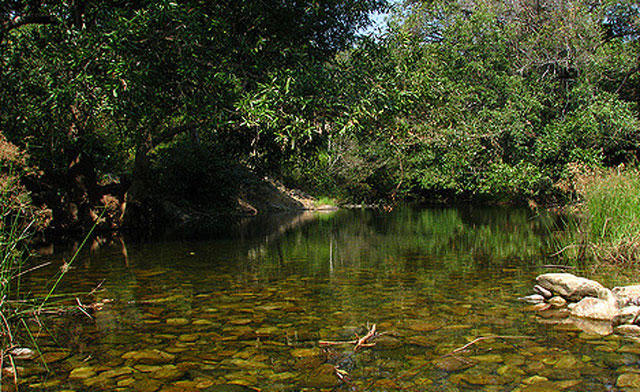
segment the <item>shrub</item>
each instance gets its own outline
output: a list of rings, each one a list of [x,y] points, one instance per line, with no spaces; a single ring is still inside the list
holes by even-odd
[[[50,221],[50,215],[47,210],[43,207],[34,206],[29,193],[23,183],[23,179],[29,176],[38,176],[36,170],[30,167],[27,162],[28,156],[16,146],[6,140],[3,134],[0,132],[0,211],[2,214],[0,221],[0,231],[5,232],[10,229],[7,222],[11,222],[10,225],[17,225],[15,229],[23,229],[25,225],[32,225],[34,229],[40,229],[45,227]]]

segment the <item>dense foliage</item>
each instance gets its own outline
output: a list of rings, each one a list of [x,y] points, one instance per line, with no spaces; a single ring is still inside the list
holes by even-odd
[[[225,205],[232,202],[243,170],[280,177],[290,185],[352,201],[390,201],[413,196],[429,201],[473,200],[534,202],[566,199],[574,194],[573,179],[579,168],[613,166],[637,161],[640,144],[639,8],[633,1],[521,0],[511,2],[432,0],[395,3],[386,34],[355,39],[374,11],[385,11],[383,0],[269,2],[258,0],[202,2],[196,1],[110,2],[11,1],[0,7],[0,92],[0,129],[7,139],[29,154],[31,164],[43,173],[29,188],[35,204],[50,206],[55,223],[87,225],[97,219],[99,206],[106,206],[113,221],[144,215],[148,198],[183,199],[202,204]]]
[[[397,10],[388,34],[377,42],[366,41],[357,47],[340,55],[334,65],[338,69],[335,81],[344,110],[335,125],[334,139],[321,154],[319,173],[330,173],[336,184],[358,185],[356,194],[371,197],[388,197],[398,193],[421,196],[430,201],[459,199],[548,201],[571,196],[572,168],[610,166],[637,161],[640,143],[639,102],[639,9],[634,3],[614,2],[555,1],[479,2],[432,1],[428,2],[407,2]],[[352,173],[347,172],[349,167],[358,168]]]
[[[290,73],[318,67],[351,42],[357,30],[368,23],[369,13],[384,6],[381,0],[267,2],[263,1],[195,1],[111,2],[10,1],[0,7],[1,29],[0,128],[7,139],[25,149],[44,176],[33,196],[53,209],[54,222],[87,225],[97,218],[96,206],[114,204],[104,195],[126,196],[126,210],[133,211],[151,194],[170,188],[173,193],[164,197],[184,197],[208,195],[211,203],[216,203],[222,187],[218,183],[233,183],[233,170],[218,170],[240,164],[262,169],[284,156],[280,148],[290,142],[281,136],[287,127],[257,127],[252,108],[254,97],[269,94],[269,86]],[[272,122],[285,124],[288,120],[279,110]],[[266,114],[255,114],[264,122]]]

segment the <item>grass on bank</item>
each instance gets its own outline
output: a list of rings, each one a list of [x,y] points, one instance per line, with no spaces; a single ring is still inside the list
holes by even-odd
[[[38,226],[37,216],[29,213],[29,204],[24,202],[24,193],[18,188],[16,178],[0,172],[0,368],[4,372],[0,376],[0,390],[3,386],[3,375],[12,374],[13,382],[17,387],[19,378],[14,358],[32,358],[41,354],[37,343],[27,323],[29,319],[36,319],[45,314],[59,314],[64,310],[77,309],[87,314],[80,302],[76,305],[69,301],[75,297],[70,294],[55,295],[54,292],[91,235],[98,223],[93,225],[71,258],[52,279],[52,283],[46,289],[44,297],[31,294],[23,291],[21,285],[22,278],[33,271],[49,264],[31,265],[28,244]],[[105,215],[103,210],[96,223]],[[44,368],[48,370],[47,364],[43,362]],[[24,347],[31,346],[35,351]]]
[[[572,239],[572,244],[564,248],[571,250],[563,253],[564,257],[578,262],[599,263],[607,263],[625,266],[640,264],[640,170],[635,169],[614,169],[590,175],[587,179],[582,179],[584,185],[580,190],[580,196],[583,202],[580,207],[581,221],[578,225],[576,237]]]
[[[325,206],[329,206],[336,207],[338,204],[335,199],[322,196],[324,197],[319,197],[314,203],[315,207]]]

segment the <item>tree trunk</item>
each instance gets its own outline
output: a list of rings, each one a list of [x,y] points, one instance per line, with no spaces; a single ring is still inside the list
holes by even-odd
[[[65,174],[68,192],[66,197],[61,200],[62,204],[61,206],[63,215],[58,217],[62,226],[72,230],[79,230],[84,231],[91,227],[96,222],[98,215],[94,210],[95,206],[99,203],[100,196],[97,181],[94,158],[89,154],[85,154],[79,149],[74,151],[72,160]]]
[[[178,135],[189,131],[195,132],[202,121],[197,121],[170,128],[158,133],[154,138],[149,133],[142,142],[137,146],[131,185],[126,193],[122,211],[121,224],[124,227],[143,227],[150,228],[164,213],[162,205],[152,198],[149,190],[152,189],[152,179],[150,153],[158,146],[171,140]]]
[[[125,199],[123,204],[121,222],[122,226],[140,226],[141,220],[141,210],[143,201],[149,196],[151,169],[151,163],[149,155],[153,147],[150,138],[148,138],[137,147],[135,158],[131,184],[125,195]]]

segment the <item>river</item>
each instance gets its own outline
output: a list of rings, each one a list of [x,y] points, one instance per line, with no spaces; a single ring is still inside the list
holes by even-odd
[[[292,391],[305,390],[366,391],[619,391],[619,378],[640,373],[640,343],[617,335],[601,336],[572,324],[551,323],[517,298],[531,293],[537,275],[549,271],[541,266],[559,262],[550,257],[566,230],[560,217],[507,208],[466,208],[422,209],[405,206],[391,212],[357,210],[262,217],[231,226],[226,234],[133,240],[117,239],[87,246],[73,262],[55,293],[98,303],[94,309],[59,317],[43,316],[41,322],[28,324],[43,354],[41,359],[18,361],[20,389],[50,391]],[[72,249],[57,250],[36,260],[52,264],[26,275],[23,287],[41,296],[62,264],[71,260]],[[586,269],[572,272],[612,285],[630,284],[630,276]],[[376,325],[375,346],[354,350],[354,344],[321,345],[321,341],[335,342],[358,340]],[[476,340],[491,335],[499,338]]]

